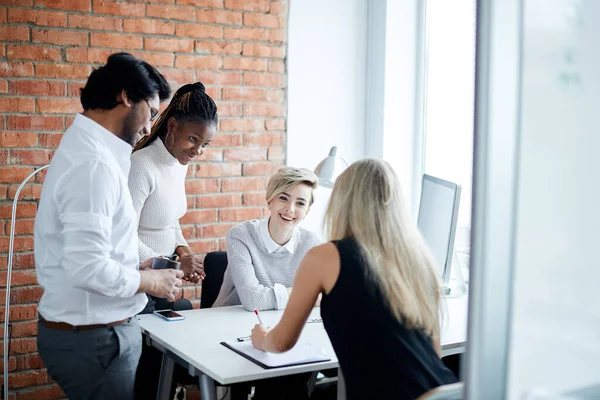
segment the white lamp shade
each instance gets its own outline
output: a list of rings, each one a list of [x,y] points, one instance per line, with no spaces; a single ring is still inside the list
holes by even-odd
[[[335,146],[331,148],[331,149],[328,157],[321,161],[316,168],[315,172],[319,180],[319,185],[328,188],[333,188],[334,183],[337,178],[348,166],[348,165],[343,158],[337,156],[337,147]]]

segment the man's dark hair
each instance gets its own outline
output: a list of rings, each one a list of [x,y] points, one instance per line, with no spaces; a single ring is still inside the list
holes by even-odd
[[[109,56],[106,64],[91,73],[85,86],[81,91],[80,98],[84,110],[97,109],[111,110],[117,106],[117,97],[124,89],[130,101],[137,103],[144,100],[150,100],[156,93],[161,101],[168,99],[171,93],[171,89],[164,76],[148,63],[127,53],[116,53]]]

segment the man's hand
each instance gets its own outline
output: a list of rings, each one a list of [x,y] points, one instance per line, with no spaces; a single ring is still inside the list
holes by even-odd
[[[149,259],[144,261],[139,264],[139,268],[140,270],[144,270],[151,269],[153,260],[153,258],[151,258]]]
[[[184,279],[193,283],[196,284],[203,280],[206,275],[204,271],[202,259],[199,255],[191,254],[189,255],[185,255],[180,258],[181,265],[181,269],[183,272],[183,279]]]
[[[159,298],[166,298],[169,302],[174,301],[177,295],[179,294],[182,283],[183,272],[180,270],[171,269],[155,270],[149,269],[151,270],[141,270],[140,273],[141,276],[139,292],[144,292]]]

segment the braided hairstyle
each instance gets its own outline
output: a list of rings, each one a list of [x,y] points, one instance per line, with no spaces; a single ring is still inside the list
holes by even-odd
[[[166,136],[167,130],[167,123],[173,116],[178,122],[191,121],[211,123],[216,125],[218,121],[217,107],[213,99],[206,94],[204,85],[200,82],[191,84],[187,84],[178,89],[168,106],[161,114],[151,129],[151,134],[141,140],[133,150],[136,151],[148,146],[157,138]]]

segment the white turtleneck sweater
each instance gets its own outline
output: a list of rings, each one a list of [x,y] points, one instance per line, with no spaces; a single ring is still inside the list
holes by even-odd
[[[179,219],[184,216],[187,210],[187,205],[185,189],[185,179],[187,171],[187,165],[182,165],[166,149],[161,139],[157,138],[148,146],[131,154],[131,167],[129,175],[129,187],[138,221],[139,249],[140,262],[159,255],[172,255],[178,246],[188,246],[180,228]]]

